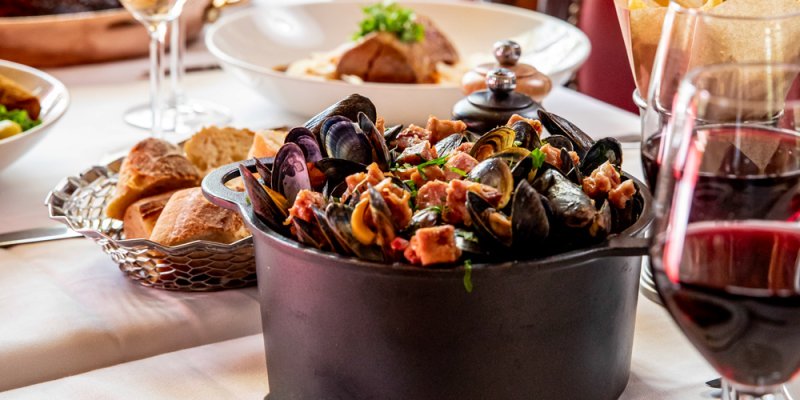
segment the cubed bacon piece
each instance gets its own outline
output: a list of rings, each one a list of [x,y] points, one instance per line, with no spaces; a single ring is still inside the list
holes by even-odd
[[[289,210],[289,221],[293,218],[298,218],[310,223],[315,218],[311,207],[315,205],[320,208],[324,208],[325,202],[323,195],[320,193],[305,189],[299,191],[294,203]]]
[[[541,123],[539,120],[529,119],[521,116],[517,114],[513,114],[510,118],[506,125],[511,128],[516,122],[521,121],[527,122],[534,130],[537,134],[541,135],[543,128]]]
[[[445,164],[445,180],[449,181],[455,179],[459,179],[463,177],[462,173],[469,173],[478,163],[478,161],[467,153],[459,152],[450,156]]]
[[[397,164],[406,164],[417,165],[425,161],[433,159],[437,157],[436,150],[432,147],[430,141],[425,140],[406,148],[398,157],[396,161]]]
[[[382,116],[378,116],[376,119],[375,126],[379,133],[382,135],[385,133],[385,120]]]
[[[422,266],[427,266],[437,264],[454,263],[461,257],[461,250],[457,247],[455,237],[455,230],[452,224],[418,229],[414,236],[418,240],[414,250]]]
[[[411,237],[408,247],[404,251],[404,256],[409,263],[417,265],[421,264],[421,259],[418,253],[419,242],[419,238],[415,235]]]
[[[347,189],[343,197],[347,197],[360,185],[370,184],[374,186],[384,179],[384,175],[376,163],[372,163],[367,167],[367,171],[353,174],[345,178],[345,181],[347,185]]]
[[[609,191],[608,195],[608,199],[616,208],[621,209],[625,209],[628,202],[635,194],[637,190],[635,185],[632,180],[626,180],[619,185],[615,188]]]
[[[471,150],[474,144],[474,142],[465,142],[460,145],[453,151],[452,155],[456,154],[460,152],[469,153]]]
[[[442,206],[446,203],[448,184],[442,181],[435,180],[426,183],[421,187],[419,189],[416,198],[416,205],[417,209],[422,209],[435,206]]]
[[[590,173],[592,174],[588,177],[584,178],[582,184],[584,192],[590,197],[595,198],[603,198],[607,196],[608,192],[619,185],[621,181],[620,175],[614,167],[608,162],[606,162]]]
[[[426,182],[436,180],[444,180],[445,174],[443,170],[440,166],[436,165],[427,165],[429,166],[422,167],[420,172],[420,168],[414,168],[410,175],[409,179],[413,181],[418,188],[423,186]]]
[[[540,147],[540,149],[545,155],[545,162],[554,166],[560,169],[562,165],[560,155],[560,149],[557,148],[548,144],[546,144]]]
[[[570,157],[571,157],[573,162],[576,166],[580,165],[580,158],[576,152],[574,151],[569,151],[568,153]]]
[[[395,146],[399,149],[403,150],[423,141],[429,140],[431,136],[431,132],[424,128],[411,124],[397,135]]]
[[[467,127],[464,122],[456,120],[440,120],[433,116],[429,116],[426,127],[426,130],[430,132],[430,141],[434,144],[440,140],[455,133],[460,133],[465,131]]]
[[[403,238],[399,237],[395,237],[390,244],[390,248],[395,251],[399,252],[403,252],[409,247],[410,243],[409,241]]]

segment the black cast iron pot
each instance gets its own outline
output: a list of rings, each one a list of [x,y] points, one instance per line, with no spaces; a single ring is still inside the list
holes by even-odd
[[[637,222],[616,238],[600,245],[539,260],[472,266],[472,293],[465,291],[463,267],[451,269],[425,269],[413,266],[376,264],[308,248],[269,229],[256,218],[244,195],[225,188],[224,183],[239,175],[237,163],[220,168],[203,179],[202,188],[211,203],[240,212],[254,238],[259,293],[271,400],[373,399],[377,400],[508,399],[615,399],[623,392],[629,377],[641,258],[647,248],[643,236],[651,218],[651,197],[643,183],[636,181],[644,201],[644,211]],[[255,172],[252,161],[245,164]]]

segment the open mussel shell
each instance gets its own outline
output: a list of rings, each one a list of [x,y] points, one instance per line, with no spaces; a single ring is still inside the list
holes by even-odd
[[[460,133],[455,133],[448,136],[437,142],[434,146],[436,153],[437,157],[444,157],[449,155],[461,145],[464,141],[466,139],[464,134]]]
[[[404,127],[403,125],[395,125],[385,129],[383,136],[386,143],[390,143],[394,141],[396,139],[400,132],[402,132]]]
[[[514,177],[511,170],[506,162],[499,158],[489,158],[477,164],[468,174],[467,179],[476,182],[493,187],[499,191],[501,196],[498,206],[501,209],[507,205],[510,200],[514,187]]]
[[[311,131],[318,140],[322,150],[324,145],[321,139],[321,131],[324,121],[330,117],[335,116],[340,116],[352,121],[356,121],[359,112],[363,112],[374,122],[377,118],[377,112],[374,104],[366,97],[356,94],[352,94],[327,108],[306,122],[304,126]]]
[[[623,154],[621,145],[619,141],[609,137],[598,140],[591,148],[581,160],[580,171],[586,176],[590,175],[595,169],[607,161],[611,163],[619,171],[623,160]]]
[[[329,243],[322,233],[319,226],[316,222],[308,222],[300,218],[292,218],[292,223],[295,229],[296,236],[299,242],[305,245],[319,249],[331,248]]]
[[[539,135],[529,123],[525,121],[517,121],[510,127],[515,133],[515,142],[516,146],[531,150],[541,147],[541,143]]]
[[[560,149],[564,148],[568,151],[574,151],[574,147],[572,142],[566,137],[562,135],[549,135],[545,140],[546,143],[555,148]]]
[[[379,244],[383,250],[386,257],[391,258],[394,252],[391,247],[391,242],[396,236],[396,221],[392,216],[391,210],[378,190],[370,185],[367,189],[370,201],[370,212],[375,226]]]
[[[432,227],[438,225],[441,220],[441,212],[433,208],[427,208],[414,212],[407,230],[412,235],[417,229]]]
[[[302,149],[296,143],[286,143],[279,149],[274,161],[271,179],[271,188],[282,194],[292,205],[299,191],[305,189],[310,190],[311,186],[308,169]]]
[[[339,198],[346,188],[345,178],[349,176],[366,170],[367,166],[363,164],[354,162],[349,160],[333,158],[323,158],[315,163],[315,167],[326,176],[326,180],[325,189],[322,193],[327,197],[333,195]],[[338,192],[338,196],[334,194]]]
[[[315,205],[312,205],[311,208],[317,224],[320,228],[320,232],[324,235],[326,241],[334,252],[345,255],[351,255],[352,253],[347,244],[343,242],[344,238],[339,235],[330,223],[325,212]]]
[[[264,163],[259,159],[255,158],[255,163],[256,169],[264,185],[271,187],[272,182],[271,169]]]
[[[351,222],[353,211],[352,207],[339,203],[331,202],[326,208],[326,218],[332,230],[341,244],[345,245],[353,254],[362,259],[370,261],[383,262],[384,258],[383,250],[376,246],[366,246],[357,241],[353,235]]]
[[[591,137],[565,118],[544,110],[538,110],[538,115],[542,124],[548,131],[552,135],[563,135],[570,139],[574,145],[574,149],[582,159],[595,142]]]
[[[271,196],[269,192],[248,169],[244,165],[240,165],[239,170],[250,204],[252,205],[254,214],[264,223],[272,229],[283,234],[287,234],[287,228],[283,223],[288,215],[286,204],[280,204],[282,199],[279,198],[280,194],[274,193]]]
[[[512,202],[511,220],[512,228],[512,245],[517,251],[526,252],[532,252],[543,245],[548,236],[550,227],[547,213],[543,204],[540,194],[524,179],[517,186]]]
[[[386,144],[386,140],[366,114],[360,111],[357,117],[358,125],[363,133],[366,135],[371,145],[373,153],[373,161],[377,163],[379,168],[383,171],[388,171],[392,160],[390,152]]]
[[[302,150],[307,162],[315,162],[323,158],[322,152],[316,139],[311,132],[311,131],[303,127],[295,127],[287,135],[284,141],[286,143],[296,143]]]
[[[490,252],[500,252],[504,249],[510,248],[512,244],[512,236],[510,222],[509,218],[493,207],[488,202],[475,192],[471,191],[467,193],[466,207],[476,233],[482,243],[486,245],[485,249]],[[501,228],[504,225],[508,226]]]
[[[622,232],[623,230],[632,225],[637,221],[643,211],[644,205],[642,196],[639,194],[637,186],[637,194],[632,197],[627,203],[623,209],[620,209],[615,207],[611,207],[611,217],[612,222],[611,233],[617,233]]]
[[[513,146],[516,135],[514,130],[506,126],[502,126],[486,133],[477,140],[472,147],[469,154],[479,161],[481,161],[496,153],[511,147]]]
[[[358,126],[349,121],[341,121],[330,126],[323,134],[324,142],[328,157],[335,158],[344,159],[363,164],[371,164],[373,157],[373,148],[368,137],[359,130]]]
[[[583,176],[579,167],[577,166],[567,150],[562,148],[560,152],[561,170],[568,179],[574,183],[578,185],[582,185]]]
[[[328,150],[325,144],[325,138],[327,133],[331,127],[337,123],[342,122],[352,122],[349,118],[339,115],[335,115],[328,118],[322,122],[319,133],[318,138],[319,145],[323,155],[328,155]]]

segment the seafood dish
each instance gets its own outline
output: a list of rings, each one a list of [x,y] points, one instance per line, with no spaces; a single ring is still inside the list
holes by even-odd
[[[39,99],[29,91],[14,81],[0,74],[0,140],[19,134],[41,124],[39,117],[41,110],[41,105]]]
[[[613,138],[594,140],[566,119],[541,109],[536,120],[514,116],[506,123],[480,136],[468,131],[462,121],[440,120],[431,115],[426,126],[387,126],[369,99],[354,94],[323,111],[304,125],[290,130],[274,159],[255,159],[256,175],[243,164],[238,167],[255,217],[274,231],[310,247],[370,261],[424,266],[457,266],[489,260],[496,262],[540,258],[600,243],[635,223],[642,213],[643,201],[635,182],[621,172],[622,154],[621,144]]]
[[[329,52],[313,54],[308,58],[275,68],[291,76],[329,80],[341,80],[351,83],[376,82],[389,83],[441,83],[458,84],[464,71],[459,63],[459,56],[454,46],[442,31],[437,28],[433,20],[393,3],[380,3],[362,8],[365,17],[360,23],[352,41],[344,44]]]

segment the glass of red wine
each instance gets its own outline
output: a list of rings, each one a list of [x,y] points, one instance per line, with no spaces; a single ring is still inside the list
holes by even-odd
[[[651,256],[656,287],[664,305],[690,341],[722,376],[724,399],[789,399],[782,388],[800,369],[800,197],[800,64],[719,64],[691,70],[681,83],[667,128],[672,159],[659,172],[656,208],[657,218]]]
[[[632,42],[631,52],[634,56],[638,54],[646,61],[655,54],[649,77],[649,84],[644,95],[647,105],[642,121],[643,138],[641,152],[643,168],[650,188],[656,188],[659,166],[667,162],[669,147],[662,140],[680,81],[688,71],[701,66],[732,62],[800,63],[800,54],[797,50],[797,41],[800,36],[800,3],[793,0],[764,1],[760,0],[715,1],[695,0],[670,0],[667,8],[647,8],[635,11],[641,14],[637,16],[639,29],[636,33],[644,37]],[[647,36],[652,32],[663,14],[663,23],[657,48],[654,52]]]

